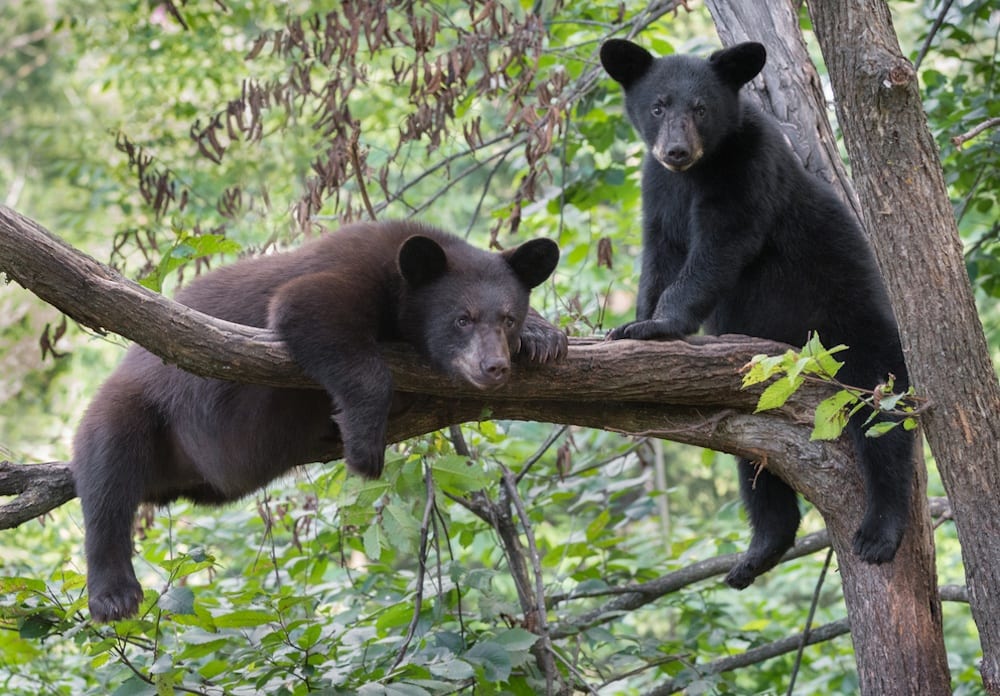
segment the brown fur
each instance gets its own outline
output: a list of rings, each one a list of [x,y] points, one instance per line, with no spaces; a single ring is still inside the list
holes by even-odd
[[[243,261],[202,276],[177,295],[181,303],[225,320],[278,330],[303,371],[325,390],[283,389],[196,377],[164,362],[138,345],[130,348],[121,365],[103,385],[81,421],[75,437],[74,474],[84,513],[91,615],[99,622],[135,615],[143,594],[131,564],[133,518],[140,502],[164,503],[182,497],[204,503],[221,503],[249,494],[293,467],[320,459],[332,438],[341,437],[348,466],[365,477],[379,477],[383,466],[387,420],[393,392],[391,375],[378,350],[378,341],[409,341],[441,372],[484,389],[502,385],[509,376],[511,354],[520,350],[540,362],[561,357],[566,351],[566,336],[528,309],[529,290],[549,277],[558,259],[558,248],[548,240],[533,240],[499,255],[483,251],[439,230],[408,222],[352,225],[289,252]]]

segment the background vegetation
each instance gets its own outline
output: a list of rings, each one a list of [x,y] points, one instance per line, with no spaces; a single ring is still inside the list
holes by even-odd
[[[636,279],[639,145],[624,119],[618,87],[602,76],[594,57],[602,39],[642,29],[641,41],[659,54],[705,50],[718,44],[703,7],[674,13],[664,1],[632,14],[613,2],[531,3],[342,3],[334,10],[304,2],[164,4],[32,1],[0,8],[0,192],[3,202],[38,220],[76,246],[165,292],[207,266],[295,241],[350,219],[415,217],[450,228],[485,246],[550,235],[565,254],[555,281],[536,291],[535,305],[575,334],[590,334],[629,318]],[[86,621],[79,504],[0,536],[0,690],[6,693],[358,693],[362,694],[539,693],[546,687],[507,554],[510,542],[474,512],[487,503],[516,508],[526,543],[536,547],[551,622],[565,633],[553,644],[557,668],[583,692],[645,693],[672,677],[690,693],[778,693],[795,686],[802,693],[853,693],[857,685],[847,636],[806,648],[800,669],[792,652],[737,672],[712,673],[705,665],[803,630],[815,594],[817,624],[845,615],[835,573],[823,574],[825,553],[787,563],[739,594],[710,578],[588,627],[583,619],[621,588],[745,547],[747,538],[730,457],[600,432],[544,424],[487,422],[413,441],[392,451],[385,480],[363,485],[337,465],[309,467],[241,504],[213,510],[178,504],[143,519],[137,568],[148,592],[143,617],[107,628]],[[1000,112],[996,74],[1000,13],[988,2],[894,3],[902,46],[919,65],[929,120],[937,137],[993,354],[1000,340],[996,300],[1000,290],[996,129],[957,145],[951,140]],[[0,456],[18,461],[68,460],[72,430],[87,400],[121,355],[119,341],[62,325],[59,314],[16,286],[0,286]],[[977,693],[975,629],[964,605],[945,604],[946,635],[956,693]],[[941,583],[962,583],[961,561],[951,525],[943,524],[936,539]],[[810,513],[803,531],[818,530],[823,522]]]

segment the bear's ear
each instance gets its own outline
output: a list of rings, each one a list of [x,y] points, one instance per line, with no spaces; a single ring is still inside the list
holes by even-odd
[[[756,76],[762,69],[766,61],[766,51],[762,44],[754,42],[744,42],[713,53],[709,58],[709,64],[722,81],[735,90],[737,90]]]
[[[441,246],[431,238],[420,235],[415,235],[406,239],[399,249],[397,263],[400,273],[409,285],[418,287],[434,280],[443,275],[447,269],[447,257]]]
[[[558,262],[560,254],[558,246],[553,240],[543,238],[528,241],[512,249],[502,252],[503,257],[526,287],[533,288],[545,281],[554,270]]]
[[[619,39],[610,39],[601,46],[600,53],[600,60],[606,72],[626,89],[646,73],[654,61],[654,57],[647,50],[636,44],[627,40]]]

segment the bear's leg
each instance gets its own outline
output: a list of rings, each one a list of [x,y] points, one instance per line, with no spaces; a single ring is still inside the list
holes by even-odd
[[[781,479],[765,469],[760,469],[751,461],[742,458],[738,464],[741,490],[745,506],[752,528],[752,535],[749,548],[725,578],[726,583],[737,589],[742,589],[750,585],[756,577],[776,565],[784,553],[793,545],[800,518],[796,492]]]
[[[277,330],[285,341],[293,357],[304,373],[325,388],[335,407],[334,417],[342,438],[346,463],[351,470],[367,478],[377,478],[382,474],[389,411],[392,401],[392,377],[377,344],[380,326],[389,315],[394,322],[393,310],[381,307],[385,292],[370,278],[327,272],[304,275],[287,282],[276,291],[270,305],[268,326]]]
[[[352,348],[344,351],[336,364],[312,368],[320,374],[319,380],[331,395],[338,410],[334,417],[339,428],[344,447],[344,459],[351,470],[367,478],[378,478],[383,471],[387,428],[393,393],[391,372],[375,349]],[[309,374],[308,366],[303,366]]]
[[[859,414],[848,424],[864,479],[866,495],[866,508],[863,520],[854,538],[853,549],[863,561],[876,564],[889,562],[893,559],[902,539],[908,520],[910,496],[912,491],[913,469],[912,452],[915,436],[899,426],[877,438],[866,437]]]
[[[156,420],[152,413],[122,393],[117,393],[89,413],[78,433],[74,457],[74,478],[77,493],[81,499],[85,528],[85,548],[88,572],[89,607],[94,621],[105,622],[131,617],[137,613],[143,594],[131,561],[133,546],[132,538],[135,513],[145,491],[155,454]]]

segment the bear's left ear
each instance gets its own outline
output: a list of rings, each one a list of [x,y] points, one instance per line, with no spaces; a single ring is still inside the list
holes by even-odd
[[[737,90],[756,76],[762,69],[766,61],[766,50],[762,44],[754,42],[744,42],[713,53],[709,58],[709,64],[722,81],[735,90]]]
[[[399,249],[397,263],[400,273],[408,284],[414,287],[418,287],[434,280],[443,275],[447,269],[447,257],[441,246],[431,238],[420,235],[415,235],[406,239]]]
[[[554,270],[558,262],[560,254],[558,246],[553,240],[543,238],[528,241],[512,249],[502,252],[503,257],[526,287],[533,288],[545,281]]]
[[[642,47],[630,41],[622,39],[609,39],[600,48],[600,60],[606,72],[626,89],[639,79],[648,71],[654,60],[653,55]]]

